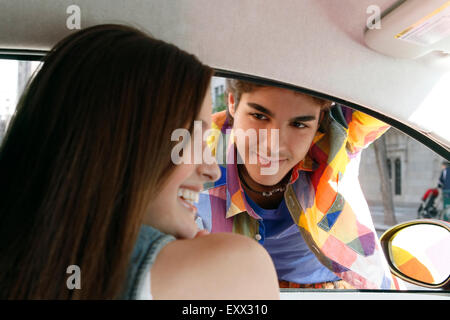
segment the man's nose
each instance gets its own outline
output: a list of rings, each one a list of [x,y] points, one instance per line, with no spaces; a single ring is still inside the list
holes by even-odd
[[[283,153],[285,151],[286,147],[286,143],[287,133],[285,129],[278,125],[273,125],[268,128],[267,129],[267,135],[265,143],[267,144],[267,148],[270,148],[271,153],[268,153],[268,155]]]

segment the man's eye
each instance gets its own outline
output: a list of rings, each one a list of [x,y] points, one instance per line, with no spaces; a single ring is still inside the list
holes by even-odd
[[[265,115],[257,113],[251,113],[251,115],[255,118],[259,120],[266,120],[268,119]]]
[[[304,128],[308,127],[303,123],[299,122],[293,122],[292,125],[293,126],[297,128]]]

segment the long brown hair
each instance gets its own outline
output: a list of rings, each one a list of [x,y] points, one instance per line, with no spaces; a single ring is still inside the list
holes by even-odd
[[[173,168],[170,155],[174,143],[170,139],[171,131],[191,124],[199,112],[213,72],[211,68],[200,63],[197,58],[172,45],[153,38],[131,27],[116,25],[101,25],[78,31],[59,42],[45,58],[42,68],[28,86],[20,101],[0,151],[0,299],[106,299],[118,297],[123,285],[130,256],[148,203],[155,197]],[[69,276],[66,272],[69,265],[78,265],[81,271],[81,289],[69,290],[65,282]]]

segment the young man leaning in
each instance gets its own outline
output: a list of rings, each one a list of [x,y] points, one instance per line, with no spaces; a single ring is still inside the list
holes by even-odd
[[[220,135],[210,136],[209,142],[222,171],[221,179],[209,185],[200,197],[198,209],[204,228],[212,232],[231,232],[243,234],[256,240],[266,248],[273,260],[277,271],[280,287],[309,288],[329,288],[388,289],[394,287],[394,282],[380,247],[369,211],[358,181],[358,168],[361,150],[383,134],[389,127],[384,123],[363,113],[317,98],[282,88],[263,86],[238,80],[227,79],[227,95],[228,109],[213,115],[213,129],[220,130]]]

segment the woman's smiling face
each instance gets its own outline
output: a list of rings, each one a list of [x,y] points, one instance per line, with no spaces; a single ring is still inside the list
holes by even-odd
[[[215,181],[220,178],[220,170],[216,163],[208,164],[203,161],[199,164],[192,163],[195,161],[186,161],[189,163],[184,163],[178,164],[172,173],[168,178],[165,185],[159,192],[157,197],[150,204],[144,219],[144,223],[154,227],[163,232],[174,236],[180,239],[186,239],[193,238],[198,231],[198,229],[195,219],[197,215],[197,209],[193,203],[198,202],[199,193],[203,188],[203,184],[211,181]],[[196,120],[202,122],[202,127],[203,131],[209,129],[211,124],[211,108],[212,103],[211,96],[207,94],[203,103],[202,108]],[[192,137],[185,150],[191,150],[191,154],[190,159],[194,159],[193,152],[197,150],[191,145],[196,137]],[[203,155],[208,147],[203,140],[201,151]]]
[[[233,118],[233,130],[235,137],[237,151],[244,162],[247,172],[254,181],[262,185],[269,186],[274,185],[281,181],[294,166],[304,159],[310,147],[319,125],[319,121],[321,113],[321,105],[311,97],[286,89],[271,87],[261,87],[242,94],[237,109],[234,105],[234,98],[232,94],[228,95],[228,109]],[[256,134],[256,140],[249,139],[249,133],[253,130]],[[266,138],[264,138],[263,132],[267,132]],[[278,144],[272,142],[278,140]]]

